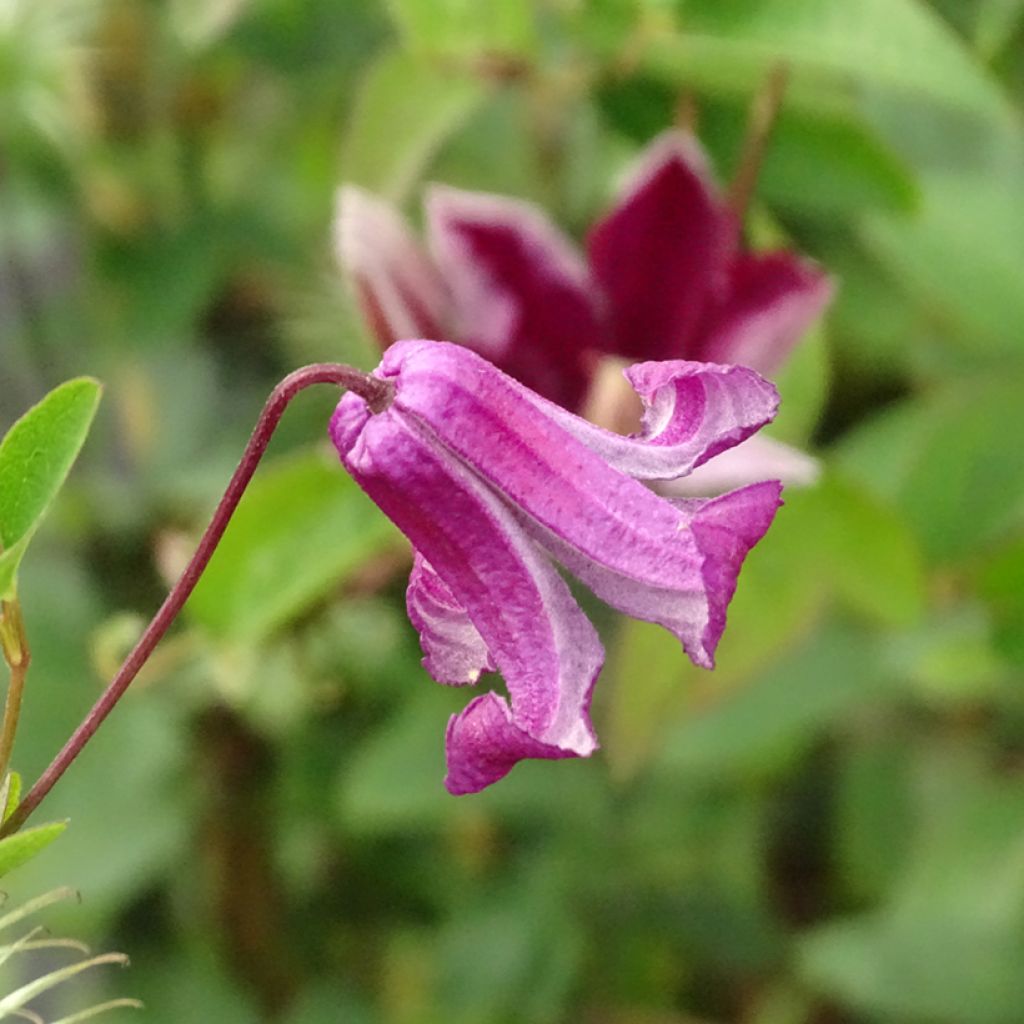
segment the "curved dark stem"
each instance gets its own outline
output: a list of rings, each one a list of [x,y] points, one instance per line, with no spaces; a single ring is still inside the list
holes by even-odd
[[[0,830],[0,836],[11,834],[19,829],[72,763],[130,685],[189,597],[206,567],[263,455],[282,414],[293,397],[308,386],[320,383],[336,384],[359,394],[376,413],[388,405],[394,389],[390,383],[341,364],[313,364],[293,372],[276,386],[266,403],[239,463],[188,565],[102,695]]]

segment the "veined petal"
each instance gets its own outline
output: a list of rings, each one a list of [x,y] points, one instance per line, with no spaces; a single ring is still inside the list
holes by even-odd
[[[518,761],[527,758],[558,759],[573,756],[572,752],[537,740],[515,724],[507,702],[492,691],[475,699],[462,712],[450,718],[446,734],[447,773],[444,786],[455,796],[477,792],[505,776]]]
[[[734,219],[720,200],[704,154],[693,136],[674,130],[658,137],[641,157],[613,210],[591,230],[587,244],[592,270],[608,298],[614,334],[613,352],[636,359],[696,358],[694,347],[697,328],[711,301],[725,285],[728,266],[737,240]]]
[[[731,269],[728,289],[718,306],[710,314],[701,332],[699,358],[717,362],[743,364],[769,376],[782,365],[791,350],[827,307],[834,294],[834,280],[817,265],[792,253],[780,251],[769,253],[747,253],[737,256]]]
[[[418,337],[439,338],[446,335],[444,326],[449,316],[449,298],[442,279],[424,251],[397,211],[388,203],[355,186],[345,185],[337,191],[334,241],[338,261],[351,280],[365,317],[383,349],[400,338]]]
[[[774,417],[780,401],[775,386],[748,368],[676,360],[632,365],[623,372],[644,405],[641,434],[627,437],[604,429],[531,392],[511,379],[504,382],[504,393],[515,391],[516,395],[592,451],[613,469],[639,480],[672,480],[686,475],[713,457],[746,439]]]
[[[742,553],[767,529],[778,503],[778,484],[772,484],[743,498],[726,496],[696,513],[681,510],[615,469],[523,394],[522,388],[471,352],[452,345],[410,341],[393,347],[385,356],[384,371],[396,375],[396,406],[504,500],[525,529],[610,604],[636,616],[660,623],[675,631],[696,663],[709,666],[719,633],[715,617],[731,597],[742,558],[731,557],[737,545],[724,533],[728,555],[706,547],[695,525],[722,520],[725,507],[738,509],[741,502],[743,515],[732,527],[737,537],[752,537]],[[645,372],[654,382],[659,376],[653,367]]]
[[[374,416],[354,394],[344,396],[331,422],[331,436],[347,469],[380,508],[397,524],[467,612],[507,685],[512,699],[512,723],[538,743],[562,751],[558,756],[587,756],[597,746],[588,715],[592,686],[603,661],[603,650],[596,634],[552,564],[521,529],[504,503],[465,465],[448,453],[404,408],[405,379],[396,379],[396,396],[390,408]],[[400,365],[411,344],[399,343],[385,355],[384,370]],[[453,350],[474,361],[480,358],[457,346],[412,342]],[[472,760],[470,748],[461,753],[456,747],[455,755]]]
[[[813,485],[819,478],[821,469],[819,461],[805,452],[770,437],[755,435],[697,468],[689,476],[676,480],[660,482],[656,488],[657,492],[668,497],[698,496],[716,494],[766,479],[778,480],[785,486],[805,487]]]
[[[419,633],[424,656],[423,665],[434,680],[447,685],[471,685],[477,682],[481,673],[495,669],[486,644],[464,608],[422,555],[416,552],[407,592],[407,609],[410,620]]]
[[[434,185],[428,194],[426,206],[432,252],[452,290],[458,339],[540,394],[568,408],[576,408],[582,397],[589,377],[588,350],[601,347],[601,330],[595,308],[595,291],[586,264],[571,242],[549,221],[542,210],[529,202]]]
[[[587,556],[541,526],[524,520],[524,526],[603,601],[629,616],[662,625],[679,639],[688,655],[696,665],[713,669],[715,651],[725,626],[727,607],[734,593],[740,569],[748,551],[766,533],[780,504],[781,486],[778,481],[766,481],[710,499],[667,500],[682,515],[681,527],[696,540],[690,575],[682,574],[674,587],[658,584]]]

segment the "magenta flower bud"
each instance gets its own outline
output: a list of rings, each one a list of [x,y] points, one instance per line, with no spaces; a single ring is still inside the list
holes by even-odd
[[[411,541],[417,553],[408,593],[409,615],[420,634],[426,668],[440,683],[475,684],[482,671],[497,670],[505,679],[510,700],[493,693],[478,697],[450,721],[447,734],[448,790],[458,794],[478,791],[506,774],[520,759],[587,756],[598,746],[588,714],[592,689],[605,657],[599,639],[554,565],[557,561],[613,607],[671,630],[695,664],[711,667],[743,558],[769,527],[779,503],[779,482],[762,482],[712,499],[668,500],[639,481],[676,479],[748,437],[774,415],[778,398],[772,386],[747,368],[680,361],[638,364],[626,374],[647,408],[642,434],[629,438],[603,431],[539,396],[463,346],[425,341],[404,341],[391,346],[376,374],[394,386],[392,402],[376,413],[357,394],[345,394],[331,422],[331,437],[347,470]]]

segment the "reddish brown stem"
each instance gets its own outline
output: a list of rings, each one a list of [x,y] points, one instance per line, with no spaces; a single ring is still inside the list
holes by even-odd
[[[737,170],[728,192],[727,202],[736,219],[737,230],[741,230],[747,211],[754,193],[768,144],[779,114],[789,78],[788,65],[778,64],[770,70],[762,86],[753,98],[750,111],[747,130]]]
[[[188,565],[104,692],[1,829],[0,836],[10,834],[19,829],[79,754],[130,685],[182,608],[202,575],[265,451],[272,435],[287,405],[302,389],[318,383],[336,384],[358,393],[376,412],[385,407],[392,393],[392,384],[347,366],[336,364],[314,364],[295,371],[277,385],[266,403],[239,463]]]

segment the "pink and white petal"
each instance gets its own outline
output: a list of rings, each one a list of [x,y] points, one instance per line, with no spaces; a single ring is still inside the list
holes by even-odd
[[[741,254],[734,262],[727,291],[719,305],[709,313],[700,342],[700,358],[717,362],[743,364],[769,376],[782,366],[792,349],[825,310],[834,296],[835,281],[819,266],[790,252],[779,251],[760,254]]]
[[[605,603],[632,617],[659,624],[675,635],[694,664],[713,669],[715,652],[725,625],[725,611],[734,593],[742,563],[750,548],[766,533],[780,504],[781,485],[776,481],[766,481],[711,499],[687,499],[670,502],[681,515],[680,529],[694,540],[689,578],[681,577],[676,586],[667,586],[588,557],[550,531],[524,519],[524,527]]]
[[[582,256],[536,205],[523,201],[436,185],[429,192],[426,202],[431,250],[452,291],[456,315],[455,334],[463,344],[481,354],[537,392],[565,407],[575,408],[582,398],[589,376],[589,351],[601,346],[601,330],[596,307],[596,291]]]
[[[471,685],[477,682],[482,672],[493,671],[495,667],[485,643],[464,608],[421,554],[416,552],[406,596],[407,611],[411,622],[418,632],[424,654],[423,665],[434,680],[447,685]]]
[[[502,778],[521,760],[528,758],[557,759],[575,756],[573,752],[536,739],[516,725],[506,701],[492,692],[476,698],[460,713],[450,718],[446,734],[447,774],[443,784],[454,795],[464,795],[478,792]]]
[[[603,650],[596,634],[551,562],[520,528],[508,508],[473,472],[447,452],[400,408],[404,381],[398,380],[396,399],[388,410],[372,416],[361,399],[351,394],[344,396],[332,420],[331,434],[344,464],[354,478],[412,542],[468,614],[510,691],[514,724],[540,743],[553,745],[573,755],[586,756],[597,746],[588,713],[592,686],[603,662]],[[397,357],[410,346],[400,344],[388,351]],[[466,349],[446,346],[475,359]]]
[[[618,471],[539,410],[519,385],[471,352],[450,345],[409,342],[391,348],[383,363],[388,372],[397,371],[395,406],[488,487],[488,491],[502,496],[522,528],[605,601],[631,615],[662,624],[676,634],[695,663],[710,667],[717,638],[716,614],[731,598],[739,563],[731,558],[735,545],[726,534],[722,550],[705,547],[695,525],[722,511],[714,502],[692,503],[680,508]],[[778,484],[773,482],[727,498],[731,502],[744,502],[743,519],[734,525],[739,536],[753,535],[752,520],[763,533],[778,505]],[[639,374],[641,385],[659,381],[657,364],[646,364],[651,368]],[[723,368],[757,378],[750,370]]]
[[[712,301],[724,285],[736,242],[735,220],[721,200],[702,149],[691,135],[673,130],[658,137],[641,156],[613,210],[591,230],[587,245],[591,268],[608,299],[614,337],[611,352],[636,359],[698,358],[694,348],[698,328]]]
[[[657,492],[667,497],[703,496],[717,494],[763,480],[779,480],[784,486],[807,487],[816,483],[820,476],[821,468],[819,460],[801,450],[766,436],[755,435],[698,467],[687,477],[669,481],[661,481],[654,487]]]
[[[639,480],[668,480],[680,478],[727,449],[744,441],[775,416],[779,401],[776,387],[748,368],[675,360],[629,366],[624,373],[643,407],[641,434],[627,437],[598,426],[538,396],[511,380],[506,386],[516,390],[519,397],[589,449],[613,469]]]
[[[642,484],[617,470],[563,427],[562,423],[544,414],[525,388],[469,350],[444,343],[410,342],[393,346],[384,357],[384,372],[398,371],[393,409],[398,409],[447,451],[452,459],[468,467],[494,493],[590,557],[611,562],[636,576],[674,586],[691,568],[692,538],[680,531],[678,512]]]
[[[401,338],[441,338],[447,335],[446,324],[450,317],[450,300],[443,281],[424,250],[396,209],[385,201],[354,185],[346,185],[338,190],[334,231],[335,252],[340,265],[350,279],[365,317],[383,349]]]

